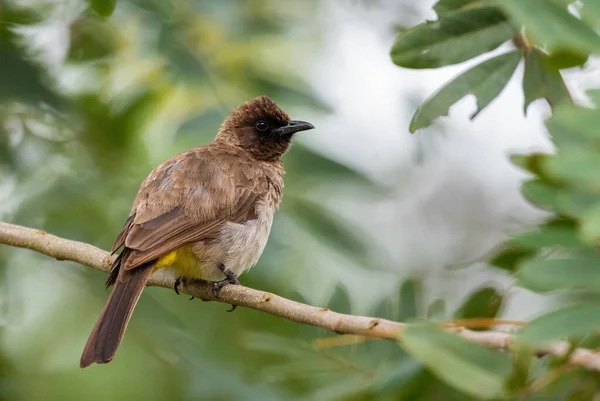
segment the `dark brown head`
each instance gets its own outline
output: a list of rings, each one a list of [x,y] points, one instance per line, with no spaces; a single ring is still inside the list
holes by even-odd
[[[248,151],[255,159],[270,161],[278,160],[288,149],[293,135],[298,132],[313,129],[313,125],[307,122],[290,120],[289,116],[283,111],[270,99],[266,96],[260,96],[237,107],[231,115],[224,122],[217,136],[217,141],[223,141]]]

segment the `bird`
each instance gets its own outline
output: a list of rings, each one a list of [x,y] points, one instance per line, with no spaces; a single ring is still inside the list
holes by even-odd
[[[163,162],[150,172],[139,188],[129,215],[115,241],[110,253],[121,251],[112,264],[106,287],[114,287],[84,347],[79,366],[84,368],[94,363],[108,363],[114,358],[133,311],[148,280],[154,272],[163,269],[170,271],[176,278],[174,289],[178,294],[178,286],[185,280],[201,279],[212,282],[213,293],[216,297],[225,285],[240,285],[238,276],[256,264],[266,246],[274,216],[282,199],[284,169],[280,158],[288,151],[294,134],[316,128],[309,122],[293,120],[267,96],[259,96],[238,106],[222,123],[213,142],[181,153]]]

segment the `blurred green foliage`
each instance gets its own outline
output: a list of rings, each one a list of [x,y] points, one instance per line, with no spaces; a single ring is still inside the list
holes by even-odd
[[[108,249],[127,215],[139,183],[156,164],[179,151],[211,141],[223,119],[236,104],[267,93],[292,114],[327,113],[330,108],[314,96],[299,74],[306,59],[296,50],[315,46],[315,33],[303,28],[317,6],[312,2],[297,2],[284,8],[275,1],[183,1],[123,0],[115,2],[0,2],[0,186],[5,202],[0,209],[2,220],[35,227]],[[333,376],[327,381],[299,368],[283,376],[277,371],[290,352],[302,352],[320,332],[252,311],[225,314],[223,306],[188,301],[171,293],[150,289],[141,301],[117,360],[106,366],[80,371],[76,364],[82,345],[107,295],[102,287],[103,275],[68,264],[49,261],[37,255],[3,248],[0,261],[1,308],[0,400],[99,399],[272,399],[303,398],[319,386],[329,386],[344,376],[335,371],[349,363],[343,358],[313,351],[304,355],[307,364],[327,363],[320,370]],[[272,231],[281,233],[302,229],[322,231],[335,252],[348,253],[367,261],[367,249],[358,229],[350,230],[341,216],[334,216],[312,197],[315,188],[348,184],[376,188],[366,176],[298,143],[287,157],[286,203]],[[295,297],[289,274],[302,266],[294,262],[293,238],[281,238],[271,243],[255,275],[244,277],[245,284]],[[51,36],[48,22],[63,25],[68,37],[47,49],[36,48],[28,34],[36,28]],[[270,353],[252,346],[268,335],[288,350],[284,353]],[[45,51],[67,55],[58,64]],[[26,288],[40,283],[40,274],[49,286]],[[282,260],[278,255],[291,254]]]
[[[493,351],[445,333],[422,321],[496,317],[502,310],[505,295],[490,287],[477,289],[453,312],[442,299],[426,300],[420,279],[405,280],[394,295],[377,303],[367,313],[383,318],[413,322],[400,342],[368,341],[349,346],[319,347],[312,341],[332,335],[320,329],[300,325],[256,311],[242,309],[227,315],[224,305],[193,301],[153,287],[142,297],[117,358],[108,365],[79,370],[77,363],[84,341],[107,295],[102,286],[103,274],[73,264],[53,261],[27,251],[0,248],[0,400],[128,399],[166,400],[470,400],[485,398],[528,400],[591,400],[598,396],[598,375],[579,369],[565,369],[564,361],[532,358],[531,343],[567,336],[575,343],[596,348],[600,343],[593,331],[598,290],[597,245],[600,229],[596,171],[599,149],[599,109],[572,106],[559,70],[584,64],[598,49],[599,11],[594,1],[577,2],[582,20],[568,14],[565,1],[507,1],[492,4],[475,0],[440,0],[434,8],[440,21],[420,24],[401,33],[392,50],[392,61],[407,68],[432,68],[458,63],[494,49],[521,31],[526,47],[483,62],[454,80],[420,108],[410,128],[414,130],[431,124],[464,95],[476,94],[480,111],[502,92],[522,56],[526,58],[525,105],[544,97],[556,111],[547,125],[559,150],[558,154],[514,157],[516,162],[535,176],[523,187],[528,200],[556,214],[535,232],[515,236],[492,262],[518,278],[520,284],[537,291],[560,290],[568,294],[573,305],[541,317],[519,335],[520,341],[510,354]],[[311,22],[318,7],[315,1],[250,0],[190,1],[135,0],[63,2],[0,1],[0,214],[3,220],[42,229],[108,249],[123,222],[141,180],[160,161],[180,151],[210,141],[230,109],[253,96],[268,94],[293,115],[327,113],[331,108],[314,95],[299,73],[319,38]],[[344,183],[374,192],[382,189],[362,174],[298,142],[286,157],[286,196],[268,247],[257,268],[242,278],[243,284],[303,301],[294,279],[306,266],[304,255],[317,250],[289,233],[312,236],[329,252],[342,255],[367,268],[375,268],[369,236],[318,201],[323,192]],[[62,12],[68,40],[56,43],[51,49],[66,56],[58,63],[28,40],[28,29],[42,29],[45,23],[58,19]],[[325,307],[352,314],[352,297],[339,285]],[[595,91],[589,95],[599,104],[600,96]]]

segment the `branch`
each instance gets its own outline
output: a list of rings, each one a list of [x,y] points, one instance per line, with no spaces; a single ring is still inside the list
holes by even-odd
[[[247,307],[281,317],[296,322],[326,329],[339,334],[349,334],[397,341],[406,324],[378,318],[343,314],[324,308],[311,306],[297,302],[269,293],[242,286],[225,286],[220,293],[220,298],[215,298],[212,293],[212,284],[202,281],[193,281],[179,287],[179,291],[207,301],[215,301]],[[88,244],[58,237],[39,230],[0,222],[0,243],[33,250],[59,260],[69,260],[92,267],[105,272],[109,271],[113,257],[107,252]],[[509,350],[514,340],[514,335],[505,332],[489,331],[474,331],[459,327],[448,329],[467,339],[485,346],[501,350]],[[585,349],[579,348],[570,354],[569,365],[585,367],[590,370],[600,371],[600,353]],[[551,355],[557,357],[565,357],[569,352],[571,345],[563,340],[535,350],[538,356]],[[147,285],[168,288],[173,288],[175,278],[156,273],[152,276]]]

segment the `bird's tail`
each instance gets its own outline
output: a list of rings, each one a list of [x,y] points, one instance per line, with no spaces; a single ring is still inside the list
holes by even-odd
[[[129,320],[144,287],[152,272],[153,263],[137,267],[134,271],[128,272],[123,281],[119,279],[115,280],[114,288],[97,322],[92,331],[84,348],[79,367],[84,368],[94,363],[106,363],[112,360],[121,341]]]

